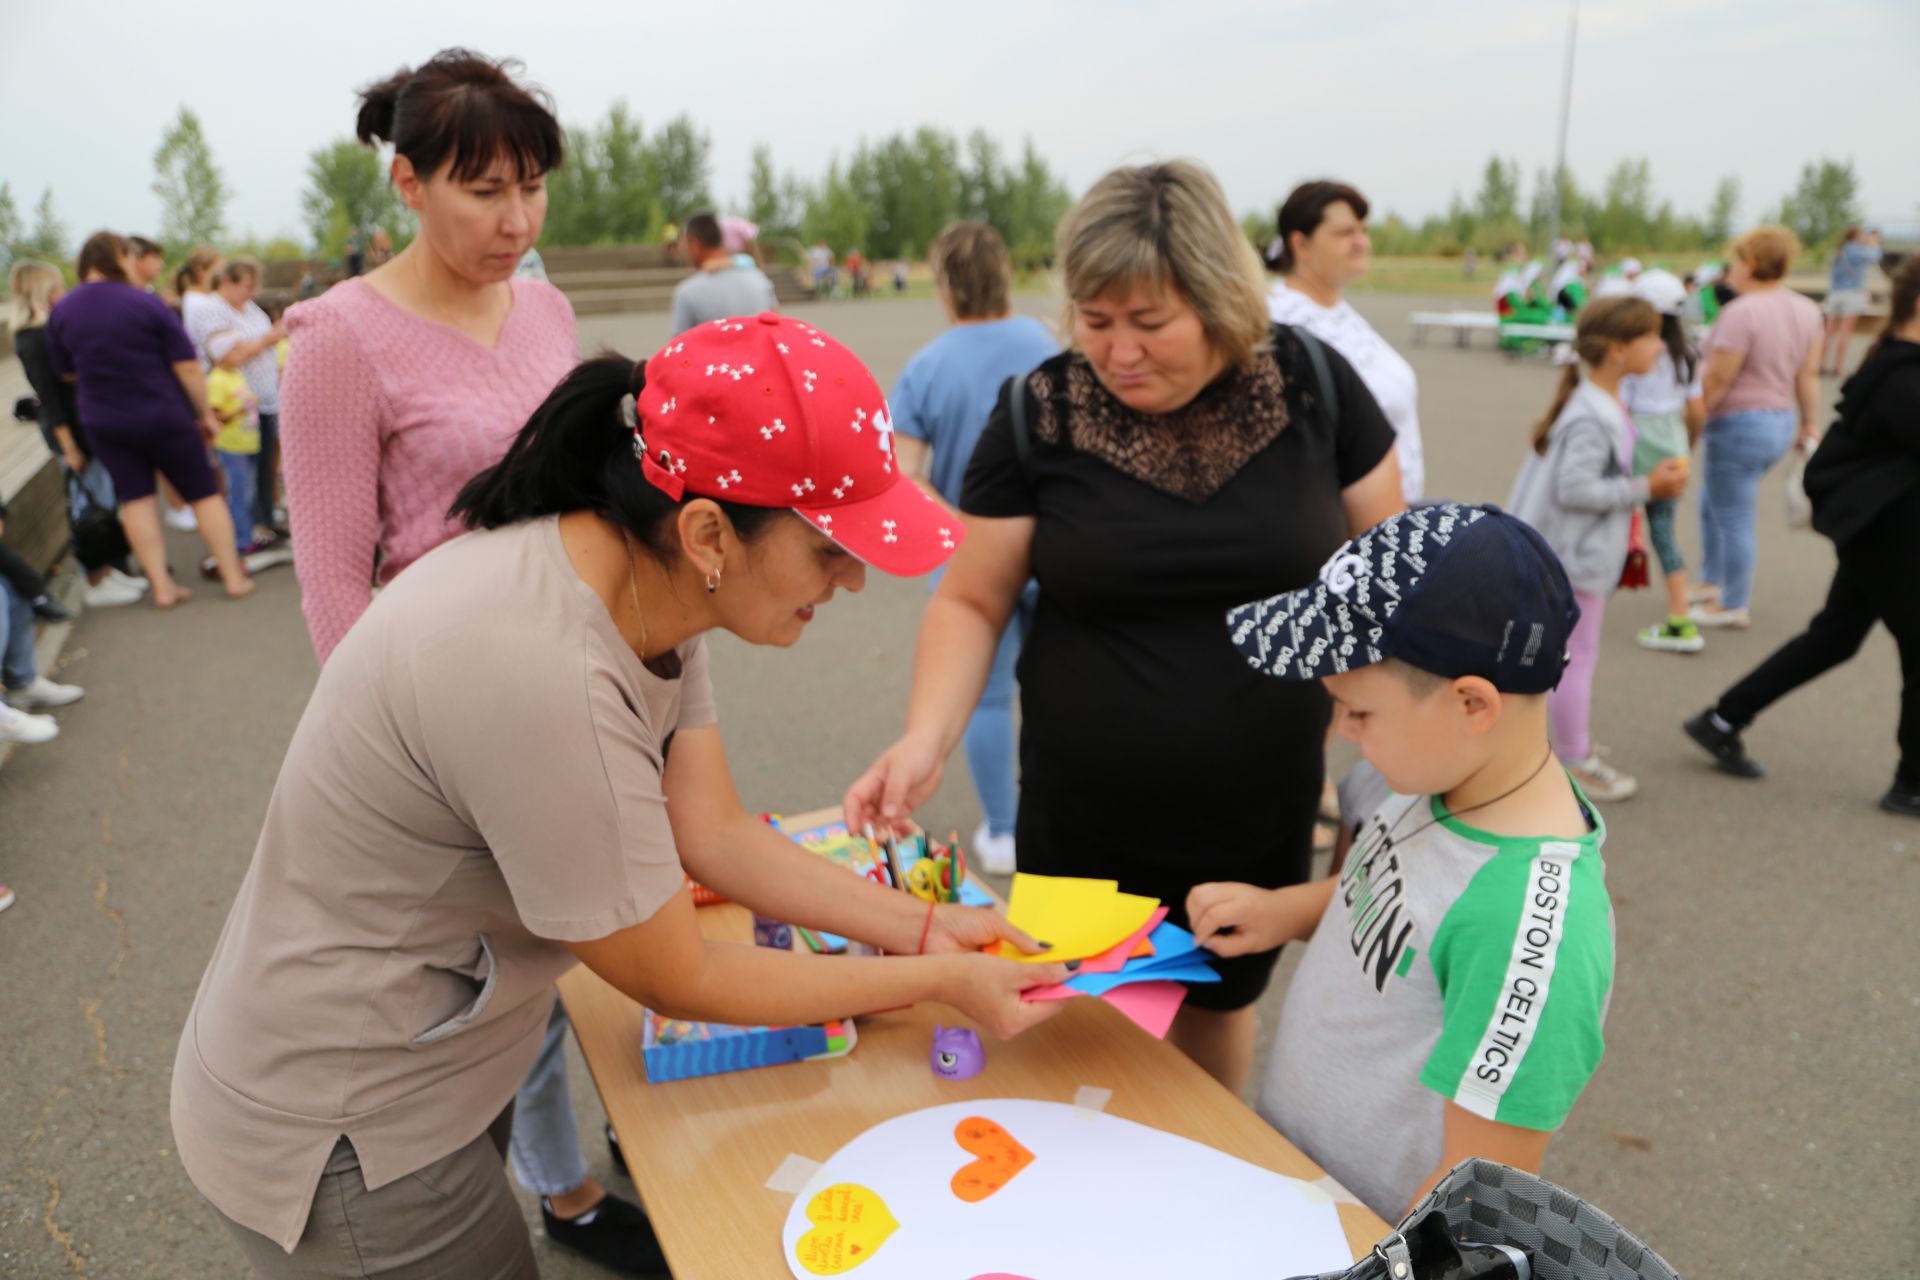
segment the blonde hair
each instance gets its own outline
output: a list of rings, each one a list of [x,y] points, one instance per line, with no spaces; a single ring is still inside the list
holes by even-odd
[[[188,253],[174,276],[174,289],[176,294],[184,296],[198,277],[204,274],[216,263],[222,261],[223,255],[216,249],[206,246],[197,246]],[[213,282],[209,280],[207,284],[209,288]]]
[[[247,280],[259,281],[262,274],[260,263],[254,258],[242,255],[227,259],[217,279],[211,280],[210,284],[230,283],[237,284]]]
[[[1662,326],[1661,315],[1653,305],[1640,298],[1631,296],[1614,296],[1590,301],[1580,312],[1572,345],[1581,365],[1599,365],[1613,345],[1627,343],[1649,334],[1659,334]],[[1552,403],[1545,416],[1533,425],[1530,441],[1535,452],[1544,457],[1552,427],[1578,386],[1580,375],[1579,364],[1571,363],[1565,366]]]
[[[1246,366],[1268,344],[1269,324],[1262,265],[1233,214],[1215,177],[1193,161],[1175,160],[1157,164],[1117,169],[1100,178],[1064,219],[1058,232],[1058,247],[1069,304],[1066,329],[1072,333],[1072,305],[1133,287],[1177,291],[1196,311],[1214,348],[1229,367]]]
[[[1801,246],[1793,232],[1782,226],[1768,225],[1754,228],[1735,238],[1730,247],[1730,254],[1746,263],[1757,281],[1773,281],[1784,277]]]
[[[928,256],[938,286],[945,291],[955,314],[959,319],[995,319],[1009,312],[1012,270],[1009,252],[1001,235],[992,226],[979,222],[958,222],[948,225],[934,239]]]
[[[23,259],[14,263],[9,276],[9,302],[6,319],[10,331],[16,333],[45,324],[50,313],[52,293],[64,283],[59,269],[43,262]]]

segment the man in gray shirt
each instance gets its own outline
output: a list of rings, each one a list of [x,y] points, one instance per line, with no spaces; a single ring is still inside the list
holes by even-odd
[[[746,254],[735,255],[724,250],[719,222],[711,212],[700,212],[687,219],[682,239],[694,273],[675,287],[672,306],[672,330],[676,335],[701,323],[722,318],[751,315],[776,309],[774,285]]]

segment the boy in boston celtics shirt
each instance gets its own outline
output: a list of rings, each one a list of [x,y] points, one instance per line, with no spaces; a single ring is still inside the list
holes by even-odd
[[[1578,609],[1559,561],[1529,525],[1494,508],[1443,505],[1402,512],[1350,541],[1327,564],[1317,585],[1231,611],[1231,640],[1257,669],[1282,679],[1321,679],[1336,702],[1339,724],[1367,761],[1343,790],[1343,802],[1363,801],[1352,850],[1337,877],[1271,891],[1244,884],[1200,884],[1187,905],[1196,936],[1218,955],[1237,955],[1311,937],[1287,996],[1258,1105],[1265,1117],[1369,1206],[1394,1221],[1462,1158],[1486,1158],[1533,1171],[1599,1062],[1613,970],[1613,920],[1600,856],[1604,826],[1550,751],[1546,693],[1557,684]]]

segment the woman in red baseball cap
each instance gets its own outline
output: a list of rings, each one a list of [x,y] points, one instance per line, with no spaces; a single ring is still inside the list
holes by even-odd
[[[790,645],[837,590],[859,591],[868,565],[903,575],[931,570],[960,543],[960,523],[898,472],[883,395],[862,363],[809,325],[771,315],[699,325],[639,367],[615,355],[584,362],[545,400],[498,463],[469,482],[452,509],[474,531],[426,554],[381,594],[331,655],[288,751],[249,872],[198,993],[175,1065],[172,1113],[177,1144],[190,1177],[222,1213],[259,1274],[317,1276],[386,1239],[449,1275],[531,1277],[537,1268],[495,1144],[548,1020],[554,979],[579,961],[649,1008],[675,1017],[746,1024],[809,1023],[927,1000],[946,1003],[1003,1037],[1055,1012],[1058,1002],[1021,1003],[1023,988],[1065,979],[1072,965],[1007,961],[978,953],[1003,938],[1036,955],[1041,947],[991,911],[922,904],[806,854],[740,807],[716,723],[704,633],[724,629],[753,644]],[[772,950],[705,940],[684,887],[687,873],[758,912],[870,942],[896,957],[819,964]]]

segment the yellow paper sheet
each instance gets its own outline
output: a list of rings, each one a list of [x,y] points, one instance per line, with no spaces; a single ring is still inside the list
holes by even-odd
[[[1002,943],[1001,955],[1034,963],[1082,959],[1101,954],[1141,928],[1160,903],[1157,899],[1119,892],[1117,881],[1015,874],[1009,899],[1008,919],[1036,939],[1052,943],[1052,948],[1038,955],[1025,955],[1009,944]]]

